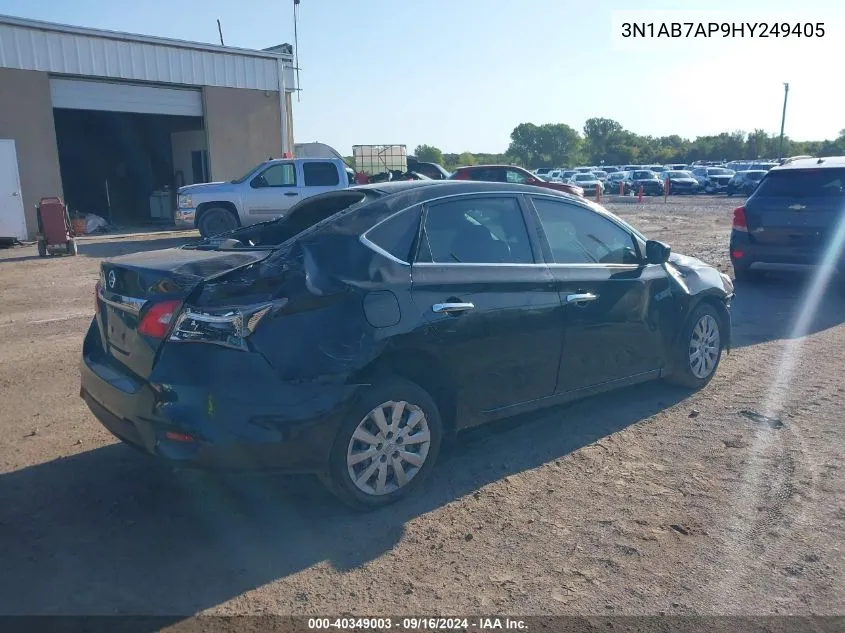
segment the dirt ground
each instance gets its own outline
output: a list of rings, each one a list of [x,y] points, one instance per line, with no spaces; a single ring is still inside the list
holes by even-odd
[[[79,398],[78,363],[82,340],[93,311],[93,290],[100,258],[181,243],[184,236],[85,240],[77,258],[38,259],[33,245],[0,253],[0,614],[357,614],[817,614],[845,614],[845,467],[842,420],[845,299],[831,289],[814,302],[804,277],[776,276],[757,286],[738,285],[734,307],[735,347],[707,389],[692,395],[661,384],[650,384],[498,424],[472,433],[447,449],[434,476],[414,498],[377,513],[351,514],[308,478],[226,477],[173,471],[117,443],[96,421]],[[608,206],[649,235],[730,271],[726,248],[734,199],[696,198]],[[796,337],[794,325],[803,309],[813,314],[804,337]],[[741,411],[766,413],[777,423]]]

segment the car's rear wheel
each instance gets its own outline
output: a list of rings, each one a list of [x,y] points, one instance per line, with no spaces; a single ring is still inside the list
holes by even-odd
[[[358,509],[373,509],[393,503],[404,497],[421,484],[430,472],[438,456],[442,433],[442,424],[437,405],[428,393],[416,384],[400,378],[390,377],[375,384],[364,392],[345,418],[337,436],[330,456],[327,475],[324,479],[330,489],[344,502]]]
[[[204,211],[200,217],[197,227],[202,237],[208,237],[220,234],[234,229],[238,227],[238,220],[234,213],[225,208],[219,207],[214,207]]]
[[[684,387],[699,389],[705,386],[711,379],[715,373],[720,361],[723,347],[722,324],[721,317],[715,307],[708,303],[700,305],[694,310],[681,333],[671,372],[667,377],[669,381]]]

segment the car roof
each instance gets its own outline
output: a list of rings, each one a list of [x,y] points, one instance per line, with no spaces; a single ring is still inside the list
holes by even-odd
[[[782,165],[774,166],[771,171],[780,171],[800,169],[814,169],[837,168],[841,168],[845,167],[845,156],[835,156],[833,157],[813,158],[797,159]]]

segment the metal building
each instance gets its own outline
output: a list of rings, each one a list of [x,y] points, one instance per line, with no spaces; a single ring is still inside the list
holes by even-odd
[[[295,88],[292,50],[289,44],[258,51],[54,24],[0,15],[0,237],[32,238],[36,231],[35,206],[41,197],[61,195],[72,211],[98,214],[117,224],[132,225],[171,221],[176,188],[185,184],[237,178],[258,162],[293,151],[291,95]]]

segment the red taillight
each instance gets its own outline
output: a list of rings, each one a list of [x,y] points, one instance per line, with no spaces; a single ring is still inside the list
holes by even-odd
[[[169,300],[153,304],[142,318],[138,327],[138,331],[142,334],[152,337],[161,339],[165,337],[169,329],[171,323],[176,317],[181,301],[175,300]]]
[[[187,434],[170,431],[165,433],[165,438],[172,441],[183,442],[191,442],[195,441],[194,437]]]
[[[745,211],[745,206],[740,206],[734,210],[733,215],[733,224],[732,226],[733,230],[742,231],[746,231],[748,230]]]

